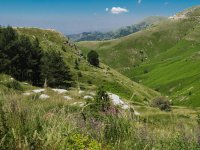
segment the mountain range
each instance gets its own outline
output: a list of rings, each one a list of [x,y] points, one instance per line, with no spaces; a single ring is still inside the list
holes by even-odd
[[[153,16],[145,19],[136,24],[129,26],[120,28],[112,31],[106,32],[97,32],[99,31],[91,32],[85,32],[78,34],[66,35],[73,41],[77,41],[75,42],[82,41],[100,41],[114,39],[129,35],[131,34],[147,28],[154,25],[158,24],[158,23],[167,19],[166,17],[157,16]]]

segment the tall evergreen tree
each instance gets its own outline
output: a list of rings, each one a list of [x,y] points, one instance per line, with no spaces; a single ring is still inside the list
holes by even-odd
[[[46,79],[47,79],[48,86],[49,85],[55,87],[67,87],[71,86],[72,76],[69,69],[65,63],[62,57],[61,53],[53,51],[51,52],[45,53],[45,55],[43,59],[42,60],[43,63],[42,68],[42,72],[43,80]]]

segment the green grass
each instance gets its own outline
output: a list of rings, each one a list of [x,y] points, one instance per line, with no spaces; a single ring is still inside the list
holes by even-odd
[[[132,81],[123,75],[112,69],[102,63],[100,64],[100,68],[92,67],[94,66],[89,65],[85,58],[80,55],[79,52],[81,50],[75,48],[74,44],[71,42],[61,34],[55,31],[49,30],[45,30],[34,28],[16,28],[19,34],[24,34],[30,37],[30,38],[34,38],[36,37],[39,39],[41,47],[46,51],[60,51],[63,55],[64,59],[66,63],[69,67],[76,83],[74,86],[78,88],[79,84],[81,89],[89,89],[91,88],[96,89],[96,87],[101,86],[105,86],[107,90],[116,94],[128,100],[138,101],[142,102],[144,98],[145,99],[150,100],[159,95],[160,94],[144,86],[138,84]],[[75,69],[75,60],[76,60],[78,59],[80,60],[79,65],[79,70]],[[80,77],[78,77],[77,73],[81,73],[83,75]],[[136,98],[131,98],[134,93],[136,96]]]
[[[75,102],[84,102],[85,100],[73,94],[75,89],[71,89],[67,95],[75,98],[69,101],[62,99],[62,95],[52,92],[51,89],[47,89],[46,94],[50,95],[50,98],[46,100],[42,100],[34,96],[24,96],[19,93],[4,93],[0,95],[0,142],[0,149],[73,149],[80,150],[85,149],[98,150],[131,149],[159,149],[157,150],[166,149],[193,149],[195,150],[199,148],[198,137],[199,132],[198,130],[197,115],[200,111],[198,108],[192,109],[181,107],[173,108],[171,112],[162,112],[158,109],[152,108],[145,106],[135,106],[135,110],[139,111],[141,115],[136,117],[130,110],[126,110],[126,111],[119,109],[117,114],[102,113],[94,112],[84,109],[77,105],[72,104]],[[86,114],[86,121],[83,119],[82,112]]]
[[[134,81],[138,82],[151,88],[159,90],[162,94],[170,96],[170,97],[175,105],[181,105],[195,107],[199,107],[200,103],[199,98],[200,98],[199,89],[200,89],[199,82],[200,75],[199,62],[200,56],[199,52],[200,46],[199,39],[200,41],[200,27],[198,21],[198,17],[200,14],[200,10],[197,6],[197,9],[191,11],[187,19],[177,20],[170,20],[163,22],[158,25],[151,28],[119,39],[101,42],[81,42],[77,44],[87,53],[88,49],[96,50],[100,55],[100,57],[104,63],[115,69],[128,77]],[[191,91],[192,94],[187,94]]]

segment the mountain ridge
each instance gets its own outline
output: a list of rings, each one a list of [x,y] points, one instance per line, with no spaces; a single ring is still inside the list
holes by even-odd
[[[154,25],[158,24],[158,23],[167,19],[166,17],[156,16],[150,16],[152,17],[148,17],[141,21],[133,25],[128,26],[117,29],[112,31],[104,32],[95,31],[93,32],[85,32],[78,34],[66,35],[73,41],[77,41],[75,42],[82,41],[101,41],[114,39],[129,35],[130,34],[134,33],[147,28]]]

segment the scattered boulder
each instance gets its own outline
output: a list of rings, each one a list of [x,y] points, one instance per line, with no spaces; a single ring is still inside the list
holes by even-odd
[[[82,102],[76,102],[72,104],[75,105],[80,105],[78,106],[83,107],[85,104]]]
[[[52,89],[53,91],[58,93],[61,94],[69,92],[68,91],[64,89]]]
[[[72,100],[73,99],[69,96],[64,96],[64,99],[68,100]]]
[[[134,115],[139,116],[140,114],[140,113],[134,110]]]
[[[31,90],[35,93],[41,93],[45,91],[45,89],[37,89],[35,90]]]
[[[95,99],[91,96],[87,95],[82,98],[86,99]]]
[[[80,90],[79,93],[80,94],[84,93],[84,91]]]
[[[89,95],[95,96],[97,94],[94,92],[90,92]]]
[[[116,106],[121,106],[122,109],[128,109],[131,107],[123,101],[122,101],[118,95],[112,93],[108,93],[109,97],[112,101],[112,103]]]
[[[22,94],[25,96],[30,96],[32,94],[29,92],[27,92]]]
[[[41,94],[39,97],[39,99],[47,99],[51,97],[45,94]]]
[[[126,109],[125,110],[130,108],[129,105],[125,104],[126,105],[122,105],[122,109]]]

